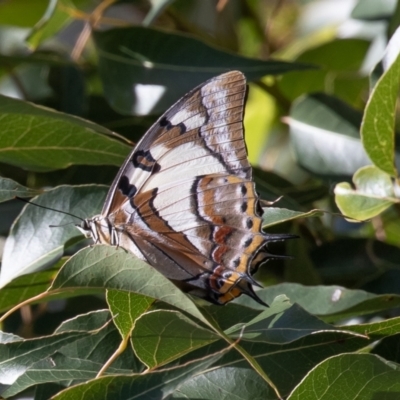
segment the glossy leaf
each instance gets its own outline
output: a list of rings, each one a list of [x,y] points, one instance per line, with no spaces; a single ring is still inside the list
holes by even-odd
[[[62,256],[66,242],[70,240],[80,241],[84,238],[73,224],[78,223],[79,219],[51,210],[46,210],[28,203],[13,226],[5,244],[0,280],[1,287],[22,275],[36,271],[55,262]],[[77,187],[63,186],[50,190],[32,200],[32,202],[42,206],[49,207],[76,215],[79,218],[89,217],[97,214],[100,210],[106,194],[107,188],[101,186],[87,185]],[[52,228],[48,225],[65,225]]]
[[[296,156],[299,163],[308,170],[319,175],[352,175],[358,168],[372,163],[371,162],[362,146],[358,131],[361,115],[337,99],[321,94],[317,94],[302,98],[295,102],[292,108],[288,121],[290,128],[291,140],[293,144]]]
[[[60,334],[28,340],[22,339],[18,341],[14,341],[9,343],[0,343],[0,383],[4,385],[11,385],[31,366],[36,362],[47,358],[53,354],[58,349],[69,343],[74,342],[80,338],[84,337],[87,333],[77,332],[65,332]]]
[[[140,294],[163,301],[188,313],[203,322],[208,323],[191,300],[166,278],[152,267],[125,250],[105,245],[95,245],[95,246],[81,250],[68,260],[55,279],[50,290],[74,288],[79,287],[87,288],[91,287],[98,288],[123,290]]]
[[[257,295],[266,302],[269,303],[278,295],[284,294],[289,298],[292,303],[297,303],[309,313],[316,315],[325,320],[329,321],[333,321],[351,317],[374,313],[379,311],[397,307],[400,305],[400,296],[392,294],[386,294],[378,295],[361,290],[353,290],[338,286],[305,286],[294,283],[286,283],[269,287],[257,291]],[[249,300],[245,297],[241,297],[235,302],[245,305],[249,305]]]
[[[330,330],[339,332],[340,330],[328,324],[309,314],[296,304],[291,304],[286,296],[282,295],[275,298],[269,309],[265,310],[250,321],[240,328],[239,336],[251,341],[274,344],[285,344],[293,342],[309,335],[314,335],[321,332],[325,332]],[[234,327],[226,331],[231,334],[240,327]]]
[[[113,108],[124,114],[143,115],[160,113],[170,106],[182,96],[197,85],[223,72],[236,69],[241,70],[249,80],[260,79],[263,75],[281,74],[289,71],[306,69],[311,67],[301,64],[287,63],[279,61],[264,61],[235,55],[210,46],[192,37],[164,31],[136,26],[128,28],[94,32],[94,37],[100,59],[99,64],[105,92],[108,99]]]
[[[14,181],[10,179],[6,178],[0,177],[0,203],[15,198],[16,196],[21,197],[32,197],[40,193],[40,191],[32,189],[25,187]]]
[[[0,123],[0,161],[5,163],[35,171],[48,171],[67,167],[74,164],[101,165],[107,164],[120,166],[131,148],[111,137],[113,133],[106,129],[91,122],[30,103],[0,96],[0,112],[2,116]]]

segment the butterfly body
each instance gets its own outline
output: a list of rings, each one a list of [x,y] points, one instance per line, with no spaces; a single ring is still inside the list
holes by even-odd
[[[246,84],[243,74],[237,71],[232,71],[209,80],[190,92],[169,109],[150,129],[129,155],[113,182],[100,215],[86,220],[81,230],[97,242],[123,247],[151,265],[185,291],[223,305],[244,292],[263,304],[251,287],[255,282],[251,276],[271,255],[264,249],[268,241],[283,240],[284,236],[264,234],[261,228],[262,212],[252,179],[252,172],[248,161],[243,134],[243,118]]]

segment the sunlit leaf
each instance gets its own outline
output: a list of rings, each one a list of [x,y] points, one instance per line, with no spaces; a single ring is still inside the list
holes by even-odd
[[[396,105],[400,80],[400,29],[399,27],[389,42],[383,62],[384,72],[375,85],[371,93],[365,109],[363,120],[361,127],[361,135],[364,147],[370,158],[375,165],[383,171],[392,176],[398,176],[394,164],[395,155],[394,151],[396,111]]]
[[[28,204],[15,222],[5,243],[0,280],[1,286],[22,275],[36,271],[55,262],[62,256],[66,242],[72,239],[78,241],[84,239],[74,224],[79,223],[79,218],[91,217],[100,211],[107,189],[106,187],[90,185],[75,187],[63,186],[50,190],[32,200],[35,204],[70,213],[78,218],[51,210],[45,210],[32,204]],[[53,229],[50,225],[56,225]]]
[[[346,217],[353,218],[360,221],[369,219],[381,213],[393,204],[400,202],[395,197],[393,185],[390,176],[373,166],[367,166],[359,170],[354,174],[353,179],[355,190],[346,182],[338,183],[334,190],[336,203],[340,210]]]
[[[48,171],[67,167],[74,164],[102,165],[106,164],[120,166],[131,147],[111,137],[112,132],[94,123],[30,103],[0,96],[0,113],[2,117],[0,121],[0,161],[6,163],[35,171]]]
[[[303,399],[311,393],[313,393],[314,398],[335,399],[339,397],[342,399],[351,399],[396,398],[391,396],[398,396],[400,389],[400,366],[385,360],[378,356],[369,354],[345,354],[335,356],[324,361],[313,369],[288,397],[288,400],[298,400]]]

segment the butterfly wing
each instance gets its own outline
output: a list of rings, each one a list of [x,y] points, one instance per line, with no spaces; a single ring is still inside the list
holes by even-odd
[[[265,235],[261,230],[261,220],[262,210],[259,206],[245,147],[243,127],[243,116],[246,91],[246,83],[244,75],[236,70],[213,78],[190,92],[169,109],[152,127],[130,154],[115,179],[106,200],[102,214],[121,234],[121,246],[131,250],[142,257],[166,276],[191,293],[222,305],[243,293],[247,293],[261,303],[253,291],[251,274],[269,255],[264,248],[268,241],[278,238]]]

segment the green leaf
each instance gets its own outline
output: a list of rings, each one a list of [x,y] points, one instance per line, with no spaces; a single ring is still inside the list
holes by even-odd
[[[298,218],[319,217],[323,215],[323,211],[318,210],[314,210],[307,212],[301,212],[280,208],[269,207],[265,207],[263,217],[263,228],[273,226],[285,222],[297,219]]]
[[[16,196],[21,197],[32,197],[39,194],[42,191],[38,190],[32,189],[25,187],[14,181],[10,179],[6,178],[0,177],[0,203],[15,198]]]
[[[0,343],[0,383],[6,385],[10,385],[14,383],[18,377],[22,375],[28,368],[36,362],[47,358],[60,348],[85,336],[88,333],[78,332],[66,332],[58,334],[27,340],[23,339],[7,343]]]
[[[0,312],[5,311],[27,299],[31,298],[46,291],[50,285],[58,270],[58,268],[51,268],[53,269],[38,272],[22,276],[16,279],[1,289],[0,304]]]
[[[382,0],[378,2],[375,0],[358,0],[358,1],[351,13],[351,17],[355,19],[374,20],[385,20],[392,16],[394,11],[396,7],[396,0]]]
[[[104,365],[113,356],[121,341],[119,333],[112,322],[112,317],[108,310],[99,310],[84,314],[63,322],[57,329],[55,333],[74,331],[83,332],[88,332],[91,334],[84,337],[77,342],[69,344],[57,351],[67,357],[76,359],[87,360]],[[143,366],[135,356],[129,347],[113,361],[112,368],[129,369],[133,372],[138,372],[143,370]]]
[[[329,330],[331,331],[319,331],[313,334],[308,335],[298,340],[284,345],[270,344],[259,342],[241,341],[240,345],[257,360],[261,367],[270,378],[273,383],[277,386],[282,397],[285,398],[295,386],[302,380],[309,370],[327,358],[337,354],[357,351],[363,348],[373,341],[359,335],[350,335],[341,331]],[[228,367],[247,368],[246,362],[242,360],[240,355],[232,351],[225,355],[218,363],[215,367]],[[208,349],[209,353],[215,349]]]
[[[347,217],[361,221],[369,219],[381,213],[393,204],[400,202],[400,200],[396,199],[394,193],[394,189],[392,181],[389,175],[373,166],[368,166],[358,170],[353,177],[355,188],[354,190],[349,183],[345,182],[337,184],[334,190],[336,203],[342,213]]]
[[[63,322],[50,338],[54,338],[71,333],[80,334],[76,339],[62,344],[58,347],[52,347],[53,354],[48,357],[44,357],[31,363],[26,369],[6,391],[3,395],[12,396],[31,386],[43,383],[56,382],[63,382],[65,386],[76,380],[86,380],[94,378],[117,347],[119,343],[119,335],[111,321],[111,316],[107,309],[82,315]],[[129,374],[140,369],[132,352],[127,351],[114,362],[112,367],[107,369],[106,373],[115,374]]]
[[[309,313],[318,316],[324,320],[329,321],[335,321],[346,318],[379,312],[400,306],[400,296],[393,294],[385,294],[379,295],[360,290],[353,290],[338,286],[305,286],[294,283],[285,283],[258,290],[257,295],[264,301],[270,304],[277,295],[285,294],[289,298],[292,303],[297,303]],[[247,306],[249,301],[243,296],[234,302]],[[257,308],[262,309],[262,307],[257,305]]]
[[[203,374],[194,376],[180,385],[178,390],[172,395],[172,399],[196,399],[211,400],[220,399],[243,400],[276,400],[276,395],[261,377],[253,370],[243,367],[226,367],[206,371]]]
[[[317,92],[325,92],[338,97],[351,104],[355,103],[361,106],[360,98],[368,82],[366,78],[361,76],[358,71],[361,67],[370,46],[370,42],[366,40],[350,38],[352,39],[336,39],[308,49],[298,57],[296,61],[302,63],[309,63],[320,67],[321,69],[305,71],[297,71],[291,72],[283,76],[279,83],[280,89],[287,98],[294,100],[302,95]]]
[[[148,367],[152,369],[178,358],[187,353],[204,346],[219,339],[215,333],[200,326],[192,321],[181,313],[176,311],[155,310],[142,315],[136,321],[131,337],[132,345],[138,358]]]
[[[359,136],[359,125],[361,121],[361,115],[337,99],[323,94],[315,94],[298,100],[293,105],[290,114],[290,118],[286,120],[290,126],[290,133],[296,156],[300,164],[308,170],[319,175],[352,175],[357,169],[371,163],[361,143]]]
[[[288,397],[288,400],[298,400],[306,398],[312,393],[313,398],[335,400],[339,398],[344,400],[357,399],[383,399],[396,398],[400,392],[400,366],[391,362],[385,360],[378,356],[369,354],[344,354],[332,357],[324,361],[313,369]]]
[[[175,1],[176,0],[150,0],[151,8],[150,10],[144,19],[143,18],[142,25],[145,26],[150,26],[162,13],[167,7]]]
[[[53,397],[53,400],[87,400],[91,399],[102,400],[129,399],[151,400],[167,398],[169,394],[173,393],[182,383],[194,376],[200,374],[219,358],[219,354],[189,365],[180,366],[158,372],[154,372],[141,375],[137,374],[133,374],[129,376],[121,376],[103,377],[80,384],[65,390]]]
[[[293,260],[293,262],[285,264],[284,279],[285,282],[294,282],[308,286],[320,285],[323,282],[317,267],[310,256],[308,246],[305,245],[303,240],[299,240],[290,240],[285,244],[286,252]],[[300,226],[296,224],[291,230],[291,233],[301,238],[301,233]]]
[[[73,224],[79,222],[76,218],[51,210],[45,210],[32,204],[27,204],[12,227],[5,244],[0,279],[0,285],[3,286],[19,276],[36,271],[55,262],[62,256],[66,242],[70,240],[83,240],[82,235]],[[32,200],[35,204],[70,213],[80,218],[92,216],[100,211],[107,191],[106,187],[91,185],[73,187],[69,186],[61,186],[48,191]],[[65,225],[52,228],[48,225]]]
[[[368,335],[369,338],[373,340],[377,340],[400,333],[400,317],[380,321],[367,323],[356,325],[351,325],[343,326],[340,328],[350,332],[359,333],[363,335]]]
[[[153,302],[152,298],[134,293],[116,290],[107,290],[106,297],[109,308],[113,316],[113,321],[123,338],[124,338],[130,335],[133,328],[138,317],[148,310]]]
[[[13,25],[23,27],[30,27],[34,25],[43,13],[46,7],[46,3],[41,0],[14,0],[10,2],[0,2],[0,24],[5,25]],[[25,12],[21,12],[22,9]]]
[[[2,117],[0,121],[0,161],[6,163],[34,171],[48,171],[67,167],[74,164],[99,165],[121,165],[130,150],[129,146],[110,137],[113,133],[105,128],[88,121],[30,103],[0,96],[0,113]]]
[[[58,32],[65,27],[68,23],[72,21],[72,16],[76,9],[73,3],[68,0],[50,0],[46,10],[41,19],[36,23],[26,41],[32,48],[36,48],[44,41],[54,36]]]
[[[369,157],[376,166],[391,176],[396,177],[397,173],[394,163],[395,154],[394,149],[396,111],[396,107],[398,92],[400,81],[400,28],[398,28],[388,44],[385,57],[383,61],[384,72],[375,85],[370,96],[365,109],[363,120],[361,127],[361,136],[364,147]]]
[[[327,196],[328,192],[326,187],[323,183],[316,181],[309,181],[305,182],[301,185],[296,185],[290,182],[286,179],[273,172],[263,170],[254,166],[253,167],[253,179],[256,184],[256,189],[262,199],[268,201],[273,202],[277,201],[277,205],[282,208],[286,208],[299,211],[304,207],[309,208],[314,202]]]
[[[223,72],[236,69],[241,70],[249,80],[258,79],[265,75],[280,74],[290,71],[307,69],[311,67],[301,64],[288,63],[277,61],[265,61],[243,57],[210,46],[190,36],[137,26],[126,28],[95,32],[94,36],[99,56],[99,65],[105,93],[112,107],[121,113],[137,115],[158,114],[162,112],[195,86]]]
[[[238,332],[236,336],[243,339],[258,342],[276,344],[285,344],[293,342],[307,336],[331,330],[340,331],[340,329],[334,327],[309,314],[296,304],[291,304],[285,294],[275,298],[270,307],[258,315],[252,320],[242,326],[236,326],[227,331],[231,336],[234,332]],[[343,329],[342,332],[349,332]]]
[[[81,250],[68,260],[55,279],[50,290],[73,288],[86,288],[91,287],[122,290],[141,294],[165,302],[186,312],[207,325],[209,324],[196,307],[194,303],[166,278],[152,267],[125,250],[105,245],[95,245],[95,246]]]
[[[74,380],[87,380],[94,379],[103,365],[100,363],[87,360],[67,357],[59,353],[56,353],[50,357],[35,363],[28,368],[25,373],[18,378],[11,387],[2,393],[2,396],[7,397],[13,396],[32,386],[44,383],[48,384],[50,382],[67,384]],[[108,374],[129,374],[133,372],[128,369],[125,370],[111,367],[105,372]]]

